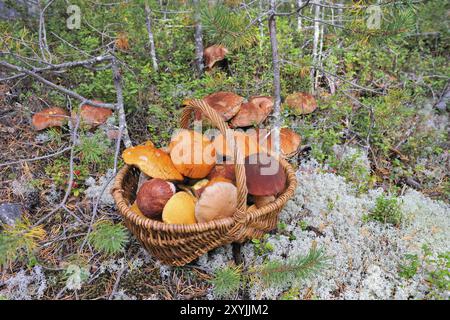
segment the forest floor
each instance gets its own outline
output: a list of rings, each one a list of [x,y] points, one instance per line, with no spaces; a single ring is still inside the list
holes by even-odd
[[[311,247],[321,247],[328,257],[328,265],[326,269],[303,282],[266,287],[256,278],[247,281],[229,298],[274,299],[417,299],[429,298],[448,299],[448,272],[450,240],[450,205],[445,200],[436,200],[408,186],[403,186],[391,210],[397,211],[404,218],[396,225],[370,219],[381,198],[385,200],[385,191],[380,188],[363,190],[331,168],[312,159],[306,152],[294,160],[299,184],[295,195],[282,211],[278,228],[260,242],[247,242],[241,249],[244,268],[252,268],[266,261],[307,254]],[[0,163],[10,163],[0,167],[0,197],[5,203],[21,203],[26,212],[25,217],[33,224],[39,221],[45,225],[47,236],[41,243],[32,261],[18,263],[2,270],[0,281],[0,297],[11,299],[204,299],[218,298],[210,282],[216,270],[233,264],[235,259],[231,245],[214,250],[185,267],[173,268],[161,264],[144,251],[132,236],[123,253],[110,256],[96,252],[88,243],[83,246],[92,217],[93,197],[90,192],[97,193],[107,180],[104,176],[89,175],[90,187],[77,197],[71,195],[63,208],[51,212],[59,204],[60,194],[46,172],[52,164],[52,157],[18,163],[18,159],[32,159],[55,153],[67,146],[70,133],[63,130],[58,139],[51,139],[48,133],[37,133],[30,125],[30,111],[22,107],[19,102],[9,103],[2,102],[0,117],[1,148]],[[121,220],[108,191],[101,200],[97,219],[107,217],[115,221]],[[339,145],[334,148],[342,155],[355,153],[353,145]],[[363,152],[357,159],[370,170],[370,160]],[[78,267],[77,277],[69,277],[67,271],[70,264]],[[134,120],[129,124],[131,133],[145,126]],[[439,165],[444,174],[448,168],[448,158]]]

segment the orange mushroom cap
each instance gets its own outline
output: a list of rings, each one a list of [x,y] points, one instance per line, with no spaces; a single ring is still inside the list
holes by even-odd
[[[234,164],[230,163],[225,163],[223,164],[216,164],[207,177],[210,181],[211,180],[218,177],[222,177],[229,180],[233,182],[235,182],[236,178],[235,172],[235,168]]]
[[[171,141],[169,146],[170,150],[170,156],[177,170],[187,177],[197,179],[206,177],[216,163],[216,158],[215,160],[216,152],[213,143],[204,135],[196,131],[183,129],[176,134]]]
[[[253,125],[257,125],[263,122],[272,111],[273,109],[274,103],[272,98],[267,96],[259,96],[257,97],[251,97],[247,103],[243,103],[238,113],[232,119],[230,123],[232,127],[245,127]]]
[[[315,98],[311,94],[300,92],[296,92],[298,93],[293,93],[287,96],[284,103],[296,113],[300,115],[303,114],[308,114],[313,112],[317,107],[317,103]]]
[[[231,92],[224,92],[220,91],[222,92],[218,92],[208,95],[202,99],[211,107],[217,111],[224,121],[228,121],[238,113],[240,109],[241,105],[244,100],[244,98]],[[195,114],[195,119],[200,121],[201,117],[201,113],[197,111]]]
[[[300,146],[301,142],[301,136],[296,133],[292,130],[288,128],[280,128],[280,146],[281,152],[284,157],[289,157],[295,154]],[[267,150],[274,150],[273,136],[271,131],[266,129],[251,129],[246,132],[251,138],[256,140],[261,146]]]
[[[51,107],[43,110],[33,115],[32,119],[32,123],[33,127],[37,130],[42,130],[49,127],[61,127],[67,122],[69,113],[67,111],[59,107]]]
[[[80,117],[83,123],[88,125],[92,127],[95,127],[102,124],[106,122],[108,118],[112,115],[112,110],[107,108],[97,107],[86,104],[85,104],[81,106],[80,113]],[[101,101],[93,100],[95,102],[101,103]]]
[[[265,153],[259,153],[257,154],[253,154],[245,158],[245,163],[246,183],[249,194],[256,196],[266,196],[275,195],[283,191],[286,186],[286,173],[278,161],[273,157]]]
[[[137,166],[140,170],[150,177],[168,180],[176,180],[180,181],[183,180],[183,176],[177,171],[169,155],[160,150],[148,145],[140,145],[125,149],[122,154],[122,156],[126,164]]]
[[[240,151],[244,156],[244,157],[249,155],[255,153],[259,152],[261,148],[257,143],[257,142],[244,132],[237,131],[233,131],[234,138]],[[234,157],[234,141],[229,141],[225,139],[224,135],[220,134],[213,141],[217,154],[227,157],[232,158]]]
[[[205,64],[208,69],[211,69],[215,63],[224,59],[226,54],[228,54],[228,49],[226,48],[222,45],[213,45],[204,49],[204,56]]]

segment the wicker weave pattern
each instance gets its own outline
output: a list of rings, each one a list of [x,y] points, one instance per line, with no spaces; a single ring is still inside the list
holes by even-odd
[[[292,167],[283,159],[278,160],[287,175],[287,188],[276,200],[260,208],[252,210],[247,210],[247,193],[245,171],[243,156],[238,148],[234,148],[234,152],[236,179],[236,184],[238,192],[238,207],[233,217],[202,223],[186,225],[166,224],[160,221],[143,218],[129,209],[135,198],[139,174],[138,168],[126,165],[120,170],[116,177],[112,193],[119,211],[123,217],[127,227],[150,253],[164,263],[175,266],[183,266],[211,250],[232,242],[243,242],[250,239],[260,238],[267,232],[274,229],[277,225],[278,215],[284,205],[294,193],[297,181]],[[200,110],[211,122],[216,127],[225,135],[228,127],[217,112],[201,100],[193,99],[183,111],[181,122],[181,128],[188,128],[192,111],[196,109]]]

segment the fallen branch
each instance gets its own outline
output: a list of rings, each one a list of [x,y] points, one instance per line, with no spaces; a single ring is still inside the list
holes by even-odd
[[[75,92],[61,86],[57,85],[50,81],[37,74],[37,73],[16,65],[11,64],[5,61],[0,61],[0,66],[26,74],[34,78],[40,82],[66,95],[84,102],[89,105],[111,109],[115,109],[116,108],[115,104],[96,102],[86,98]]]

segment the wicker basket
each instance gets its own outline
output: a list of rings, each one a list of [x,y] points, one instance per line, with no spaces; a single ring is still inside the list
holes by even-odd
[[[234,242],[243,242],[250,239],[259,239],[267,232],[276,228],[279,213],[285,204],[293,194],[296,187],[296,178],[292,167],[284,160],[280,158],[280,163],[287,175],[287,186],[284,192],[277,197],[274,201],[258,209],[248,210],[247,205],[247,193],[245,171],[240,150],[235,149],[235,159],[241,161],[235,161],[236,183],[238,194],[238,206],[234,216],[205,223],[199,223],[186,225],[168,224],[155,220],[143,218],[130,210],[130,206],[135,200],[139,175],[139,170],[135,167],[126,165],[117,173],[112,193],[119,211],[123,217],[127,227],[150,253],[165,264],[176,266],[182,266],[194,260],[212,249]],[[199,109],[224,136],[228,127],[216,111],[201,100],[194,99],[184,108],[181,120],[181,128],[188,128],[192,112]]]

